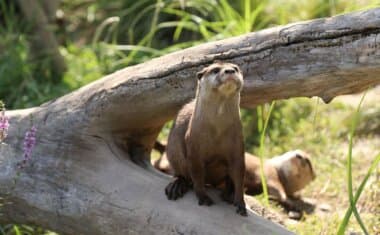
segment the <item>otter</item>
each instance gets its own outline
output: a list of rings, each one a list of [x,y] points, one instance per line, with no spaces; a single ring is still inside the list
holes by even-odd
[[[264,163],[264,172],[267,181],[268,193],[271,199],[278,202],[288,210],[299,210],[297,205],[294,201],[298,196],[295,194],[316,178],[309,154],[301,150],[293,150],[267,160]],[[262,193],[262,184],[260,174],[260,160],[258,157],[246,152],[245,155],[245,179],[244,186],[246,195],[256,195]],[[168,174],[173,174],[172,168],[167,158],[165,151],[165,145],[160,144],[162,156],[159,159],[152,161],[152,165],[158,170]],[[218,185],[223,189],[224,185]]]
[[[226,186],[221,198],[237,207],[236,213],[246,216],[247,212],[245,206],[243,188],[245,168],[244,155],[244,146],[240,113],[240,92],[243,86],[243,77],[239,67],[230,63],[216,62],[197,73],[198,83],[195,99],[180,110],[169,134],[167,148],[167,158],[173,170],[174,180],[165,187],[165,194],[169,200],[175,200],[181,197],[192,187],[198,199],[198,205],[212,205],[213,201],[206,192],[205,184],[215,186],[224,181]]]
[[[173,170],[167,158],[166,153],[162,153],[162,154],[158,159],[152,160],[151,161],[151,165],[152,163],[153,167],[162,172],[169,175],[173,175]]]
[[[271,199],[277,201],[288,210],[298,210],[296,205],[292,200],[298,197],[296,193],[306,186],[306,185],[316,178],[315,173],[311,163],[309,155],[305,152],[301,150],[294,150],[269,159],[264,162],[264,172],[267,182],[268,193]],[[246,172],[245,185],[246,191],[245,193],[249,195],[254,195],[262,193],[262,184],[260,176],[260,159],[253,155],[246,153],[245,156]]]

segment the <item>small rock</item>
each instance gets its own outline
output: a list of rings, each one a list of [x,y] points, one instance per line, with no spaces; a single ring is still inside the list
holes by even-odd
[[[302,213],[295,211],[289,211],[288,213],[288,217],[291,219],[296,220],[300,220],[302,217]]]
[[[331,206],[325,203],[320,204],[318,205],[318,209],[323,212],[327,212],[331,211]]]

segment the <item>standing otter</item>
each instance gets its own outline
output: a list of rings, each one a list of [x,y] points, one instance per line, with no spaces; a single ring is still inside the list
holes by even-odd
[[[167,157],[172,167],[175,178],[165,189],[168,200],[175,200],[185,194],[192,185],[197,196],[199,205],[211,205],[214,201],[206,194],[205,184],[217,185],[225,180],[226,187],[222,195],[223,199],[235,205],[239,214],[245,216],[247,215],[243,194],[244,168],[244,147],[239,105],[240,101],[240,92],[243,86],[243,78],[239,67],[233,64],[217,62],[207,67],[197,74],[198,84],[195,100],[184,106],[179,112],[169,135],[167,149]]]

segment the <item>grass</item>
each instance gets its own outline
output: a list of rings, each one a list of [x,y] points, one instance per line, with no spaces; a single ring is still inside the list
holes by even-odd
[[[350,199],[350,206],[347,210],[343,220],[342,221],[339,227],[337,234],[340,235],[344,234],[344,233],[346,229],[352,212],[354,207],[356,207],[356,203],[358,202],[360,196],[363,191],[366,184],[369,178],[378,165],[380,161],[380,154],[378,154],[375,158],[368,170],[368,171],[357,190],[358,191],[354,194],[356,195]],[[368,232],[364,225],[362,221],[361,220],[360,224],[362,231],[368,234]],[[359,223],[359,218],[358,221]]]
[[[347,148],[352,150],[352,175],[353,182],[360,182],[359,187],[352,186],[356,193],[353,199],[364,224],[370,234],[376,234],[380,232],[380,222],[378,216],[380,209],[380,186],[379,182],[380,172],[377,155],[380,145],[380,132],[365,132],[366,125],[358,125],[358,132],[363,134],[355,136],[356,142],[351,147],[346,137],[350,134],[350,123],[356,114],[361,116],[361,120],[366,120],[366,115],[370,114],[367,110],[380,110],[380,105],[376,103],[380,95],[366,102],[360,112],[355,110],[353,106],[347,103],[345,98],[340,98],[327,105],[320,103],[318,107],[318,114],[315,116],[315,100],[302,98],[276,102],[279,109],[273,111],[271,127],[267,130],[271,141],[266,140],[265,156],[275,156],[291,149],[299,148],[311,153],[312,161],[317,174],[316,180],[303,190],[302,195],[307,198],[312,198],[319,204],[329,204],[332,210],[325,212],[317,211],[313,214],[305,216],[301,222],[287,221],[287,227],[298,234],[337,234],[342,221],[346,217],[344,224],[347,231],[361,231],[360,225],[354,219],[348,220],[352,209],[348,195],[347,170]],[[380,115],[371,120],[375,126],[380,124]],[[255,153],[259,152],[259,147],[253,146],[249,151]],[[298,117],[298,119],[282,119],[288,115],[292,117]],[[278,207],[271,205],[274,210],[282,211]],[[281,129],[277,127],[282,124],[287,126]],[[368,186],[364,187],[366,181]]]
[[[269,198],[266,180],[264,173],[264,150],[265,146],[264,141],[266,136],[266,132],[269,120],[270,120],[270,116],[275,104],[275,101],[272,101],[271,106],[270,104],[269,110],[265,118],[264,115],[264,110],[265,106],[258,106],[257,108],[258,120],[258,130],[260,134],[259,156],[260,158],[260,176],[262,184],[264,201],[266,206],[269,206]]]
[[[350,131],[349,136],[349,143],[347,159],[347,165],[348,189],[348,195],[350,203],[350,205],[349,209],[351,209],[352,210],[354,214],[356,219],[360,226],[362,231],[367,235],[369,233],[368,232],[357,210],[356,206],[357,200],[354,201],[353,191],[352,170],[352,157],[353,139],[355,134],[355,130],[358,122],[360,110],[360,108],[364,99],[365,95],[365,93],[364,93],[357,107],[354,117],[353,117]],[[345,224],[345,220],[343,220],[339,229],[338,232],[339,235],[343,234],[347,226],[347,224]],[[358,195],[360,195],[360,188],[358,191]],[[364,182],[363,186],[365,184],[366,180],[364,180]],[[348,219],[350,214],[345,213],[348,215]]]
[[[358,105],[357,109],[355,113],[355,117],[353,118],[352,123],[349,139],[348,157],[347,164],[348,188],[348,190],[350,205],[339,227],[337,235],[343,235],[347,227],[348,223],[350,217],[352,212],[354,213],[356,219],[360,226],[362,231],[366,234],[369,234],[356,208],[356,204],[370,176],[373,171],[377,166],[380,160],[380,153],[375,157],[373,162],[370,166],[368,170],[366,175],[362,181],[354,197],[353,193],[352,170],[352,156],[353,140],[356,128],[359,120],[360,108],[366,94],[364,93]]]
[[[66,29],[72,30],[60,36],[69,38],[60,49],[68,64],[68,70],[60,83],[53,83],[48,67],[44,66],[44,61],[31,61],[28,56],[29,50],[28,35],[24,33],[29,25],[17,18],[15,9],[4,4],[9,1],[0,0],[0,18],[3,19],[0,29],[0,49],[7,48],[0,56],[0,99],[4,100],[9,108],[21,108],[34,106],[75,89],[116,70],[132,64],[136,64],[167,53],[204,42],[216,40],[281,24],[344,13],[350,11],[380,6],[377,0],[278,0],[239,0],[235,1],[219,0],[204,1],[200,0],[177,1],[171,0],[111,1],[97,1],[63,0],[62,8],[66,13]],[[243,110],[242,114],[246,146],[246,150],[264,157],[275,156],[291,149],[300,148],[310,153],[318,176],[316,180],[302,192],[304,196],[316,199],[320,203],[327,203],[334,207],[333,211],[308,215],[300,222],[286,224],[291,230],[303,234],[336,234],[340,225],[340,231],[360,231],[360,226],[354,219],[360,216],[369,234],[380,233],[380,222],[376,216],[380,212],[379,157],[375,155],[380,147],[380,108],[378,104],[364,105],[360,111],[355,111],[362,121],[358,123],[355,137],[356,143],[350,147],[346,137],[351,133],[349,128],[355,108],[345,102],[333,101],[330,105],[325,105],[317,99],[308,99],[299,98],[286,101],[278,101],[275,108],[271,108],[266,116],[251,110]],[[0,234],[33,234],[44,234],[39,228],[25,227],[0,226]],[[352,174],[352,181],[348,185],[345,179],[347,170]],[[164,140],[168,132],[167,126],[159,136]],[[347,158],[346,149],[351,149],[352,157]],[[355,182],[360,183],[356,189]],[[257,123],[262,123],[259,129]],[[351,213],[357,216],[351,218]]]
[[[299,148],[310,153],[312,162],[317,175],[317,179],[301,192],[302,196],[312,200],[319,205],[327,205],[328,211],[317,210],[312,214],[305,214],[301,221],[286,220],[286,227],[295,233],[307,235],[313,234],[330,235],[338,234],[339,228],[344,220],[346,232],[360,232],[361,228],[355,218],[348,215],[352,212],[348,195],[347,167],[348,161],[347,150],[352,149],[352,174],[353,184],[352,191],[356,192],[353,198],[357,209],[369,234],[380,234],[380,223],[378,215],[380,211],[380,177],[379,156],[375,156],[380,148],[380,132],[375,132],[380,123],[380,105],[376,101],[380,99],[380,87],[376,91],[369,91],[368,99],[363,101],[363,105],[359,111],[355,108],[362,95],[355,95],[347,97],[339,97],[329,104],[325,104],[316,98],[297,98],[288,100],[276,101],[276,105],[273,109],[269,118],[269,110],[268,105],[261,123],[263,129],[265,123],[268,119],[266,130],[261,132],[265,134],[258,135],[258,141],[253,141],[245,147],[248,152],[267,157],[281,154],[286,151]],[[245,135],[250,128],[257,125],[258,119],[252,116],[249,110],[243,110],[243,120]],[[354,135],[350,134],[352,130],[351,124],[357,114],[360,118]],[[169,124],[161,133],[159,138],[164,141],[168,134]],[[369,116],[371,120],[373,129],[367,129],[368,125],[362,125],[363,121],[368,120]],[[270,208],[282,214],[282,209],[271,202]],[[265,196],[259,194],[256,198],[265,205],[266,201]],[[351,135],[356,137],[351,147],[347,137]],[[352,97],[357,101],[352,105]]]

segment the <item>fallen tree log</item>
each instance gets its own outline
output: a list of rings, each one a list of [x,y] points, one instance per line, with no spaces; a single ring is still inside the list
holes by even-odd
[[[233,207],[219,201],[213,207],[198,207],[193,193],[188,193],[184,199],[173,202],[165,199],[164,188],[169,179],[152,170],[149,164],[149,154],[156,138],[164,123],[174,117],[179,108],[194,96],[196,82],[195,73],[214,60],[224,60],[239,64],[245,76],[245,84],[242,96],[242,107],[250,107],[273,100],[299,96],[319,96],[327,102],[337,95],[358,92],[380,83],[380,8],[366,11],[278,27],[220,41],[208,43],[164,56],[145,63],[120,70],[67,95],[34,108],[6,112],[11,124],[8,137],[0,147],[0,195],[6,203],[1,206],[0,223],[14,222],[18,223],[37,224],[64,234],[250,234],[289,234],[286,230],[252,214],[246,218],[236,215]],[[18,171],[16,164],[21,160],[23,135],[33,125],[37,127],[37,143],[32,159],[24,169]]]

